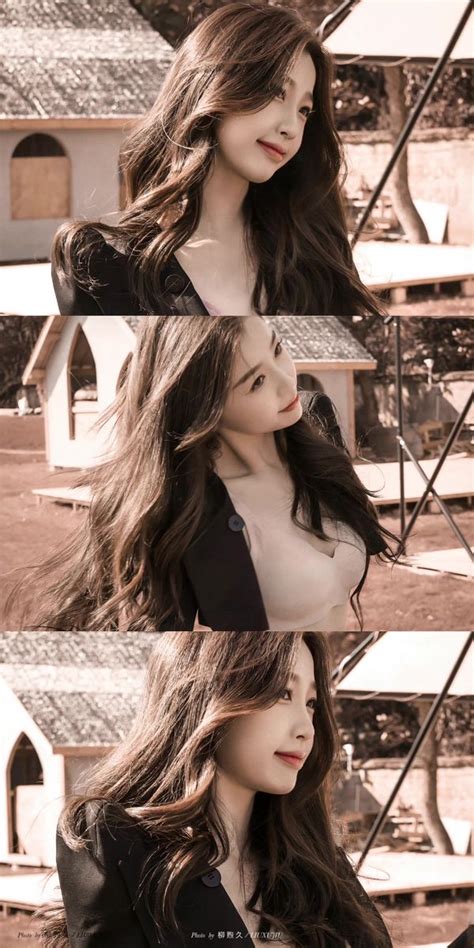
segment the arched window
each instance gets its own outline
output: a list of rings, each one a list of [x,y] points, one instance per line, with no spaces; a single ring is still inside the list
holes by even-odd
[[[36,133],[27,136],[18,143],[12,154],[10,165],[10,184],[11,218],[15,220],[26,219],[56,219],[70,216],[70,161],[61,143],[50,134]]]
[[[90,345],[84,332],[79,325],[74,340],[69,357],[68,368],[70,439],[78,439],[87,435],[96,418],[98,409],[96,364]]]
[[[310,373],[302,373],[297,376],[297,387],[306,391],[324,393],[324,388],[318,378]]]
[[[9,834],[10,838],[10,852],[17,853],[28,853],[28,842],[27,837],[32,818],[32,814],[43,801],[43,772],[41,762],[33,745],[27,736],[23,733],[19,737],[11,756],[7,774],[10,804]]]

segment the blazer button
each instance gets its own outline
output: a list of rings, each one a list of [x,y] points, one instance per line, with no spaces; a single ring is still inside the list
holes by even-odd
[[[221,880],[221,876],[218,870],[215,869],[201,876],[201,879],[204,884],[209,887],[215,887],[219,885]]]
[[[164,281],[164,286],[166,291],[176,294],[182,293],[185,288],[186,284],[183,276],[178,273],[174,273],[167,275]]]
[[[238,532],[242,530],[245,526],[245,522],[241,516],[236,513],[229,518],[228,523],[229,528],[234,532]]]

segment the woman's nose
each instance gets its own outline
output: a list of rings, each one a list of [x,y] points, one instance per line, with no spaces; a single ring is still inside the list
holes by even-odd
[[[279,134],[283,134],[290,139],[294,139],[298,133],[298,116],[293,109],[288,109],[288,111],[281,117],[278,130]]]

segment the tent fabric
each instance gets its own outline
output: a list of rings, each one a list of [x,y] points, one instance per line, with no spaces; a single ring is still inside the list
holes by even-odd
[[[406,632],[392,631],[386,633],[372,645],[355,666],[341,681],[337,687],[337,696],[361,699],[374,698],[402,700],[410,700],[417,697],[431,699],[440,693],[467,639],[472,633],[465,631],[414,631]],[[471,640],[471,646],[448,692],[447,697],[465,697],[474,695],[474,646]]]
[[[357,61],[394,63],[408,59],[418,62],[436,62],[443,53],[451,36],[467,5],[467,0],[359,0],[339,26],[324,40],[324,44],[340,63]],[[474,14],[470,17],[450,56],[450,60],[463,64],[472,64],[474,57]]]

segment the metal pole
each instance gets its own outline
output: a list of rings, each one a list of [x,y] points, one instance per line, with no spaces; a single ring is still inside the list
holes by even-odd
[[[380,811],[371,829],[356,867],[356,872],[358,872],[379,832],[386,819],[391,806],[400,789],[413,762],[426,737],[434,725],[438,713],[452,683],[466,656],[473,639],[473,633],[469,633],[467,638],[445,683],[442,690],[433,701],[428,714],[417,734],[398,779],[393,787],[388,799]]]
[[[375,631],[368,634],[359,645],[355,648],[346,656],[341,660],[332,673],[331,678],[334,685],[338,684],[349,672],[360,659],[379,638],[385,634],[384,632]]]
[[[403,438],[404,431],[403,418],[403,386],[402,363],[401,326],[401,321],[399,315],[395,319],[395,351],[396,373],[396,392],[397,414],[397,426],[399,439]],[[400,533],[403,538],[405,528],[406,516],[405,493],[404,464],[403,449],[399,440],[397,446],[397,452],[399,468],[400,508]]]
[[[437,464],[426,485],[425,491],[422,496],[417,502],[413,511],[410,519],[402,535],[402,540],[406,539],[410,533],[419,514],[423,508],[437,476],[443,465],[451,447],[456,440],[471,406],[474,402],[474,393],[471,393],[462,412],[458,417],[450,433],[444,446]]]
[[[469,1],[442,55],[438,60],[424,88],[406,122],[396,142],[390,159],[381,177],[372,194],[366,207],[357,223],[350,245],[354,247],[360,235],[385,184],[400,156],[406,147],[412,131],[438,79],[443,71],[451,53],[467,22],[471,12],[472,0]]]
[[[344,13],[346,17],[353,5],[361,1],[360,0],[343,0],[343,1],[336,9],[336,10],[326,16],[316,30],[316,36],[319,42],[323,42],[334,30],[340,23],[340,19]],[[331,26],[331,30],[327,28]]]
[[[455,522],[449,510],[444,502],[437,493],[432,485],[430,491],[433,498],[442,512],[455,535],[468,554],[469,558],[474,562],[474,555],[470,547],[463,534]],[[397,436],[400,444],[416,468],[426,485],[429,483],[429,478],[402,438]]]

